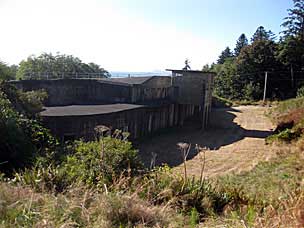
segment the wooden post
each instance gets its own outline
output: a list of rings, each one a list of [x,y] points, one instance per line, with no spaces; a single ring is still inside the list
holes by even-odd
[[[265,75],[264,89],[263,102],[264,104],[266,97],[267,83],[268,72],[266,70]]]

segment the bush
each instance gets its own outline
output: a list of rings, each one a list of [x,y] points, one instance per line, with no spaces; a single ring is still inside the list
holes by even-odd
[[[300,136],[300,132],[292,130],[293,129],[286,129],[276,134],[270,136],[266,138],[266,142],[269,143],[270,143],[276,140],[279,140],[287,142],[291,142],[291,141],[296,139]]]
[[[262,93],[260,84],[258,82],[256,85],[252,83],[249,83],[245,85],[243,89],[243,99],[251,101],[253,100],[257,100],[261,99],[261,96],[260,96]]]
[[[86,142],[80,141],[76,141],[74,145],[74,153],[68,155],[62,165],[67,178],[71,183],[75,182],[82,182],[91,185],[97,185],[104,182],[108,183],[112,183],[112,178],[123,173],[129,173],[134,171],[141,167],[138,159],[137,158],[137,151],[133,149],[131,143],[127,141],[123,141],[115,138],[105,137],[98,141]]]
[[[274,120],[277,126],[273,136],[268,137],[267,142],[271,142],[277,139],[289,142],[302,136],[304,132],[304,97],[294,99],[290,99],[279,103],[276,107],[271,110],[270,115]]]
[[[104,187],[104,184],[111,185],[113,181],[113,178],[120,176],[131,176],[137,172],[142,166],[137,157],[137,151],[133,149],[130,142],[110,137],[106,137],[99,140],[90,142],[76,141],[71,144],[66,146],[60,151],[53,150],[53,153],[48,154],[48,156],[43,155],[38,158],[35,166],[26,170],[20,174],[16,174],[16,181],[32,187],[39,191],[45,191],[43,190],[60,192],[65,190],[70,185],[80,183],[92,187]],[[61,152],[62,153],[61,157],[57,155]]]
[[[55,148],[56,144],[56,140],[51,136],[48,130],[40,125],[38,121],[29,118],[32,114],[27,111],[30,102],[26,102],[24,101],[29,99],[21,98],[24,94],[7,84],[0,82],[0,160],[0,169],[8,173],[13,169],[17,169],[34,163],[36,159],[39,155],[45,155]],[[31,102],[39,106],[38,102]],[[33,93],[32,96],[36,96]]]
[[[297,91],[297,98],[299,98],[304,97],[304,86],[300,87]]]
[[[11,103],[12,108],[17,112],[22,114],[28,117],[32,117],[36,114],[41,111],[43,106],[43,102],[47,99],[48,96],[46,91],[44,90],[39,90],[23,92],[24,91],[19,90],[14,86],[13,85],[6,82],[1,82],[0,80],[0,89],[6,97]]]

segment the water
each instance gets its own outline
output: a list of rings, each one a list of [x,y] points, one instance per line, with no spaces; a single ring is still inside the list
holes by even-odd
[[[124,72],[114,71],[110,71],[111,77],[128,77],[130,75],[132,77],[150,76],[170,76],[171,74],[171,72],[165,71],[161,71],[145,72]]]

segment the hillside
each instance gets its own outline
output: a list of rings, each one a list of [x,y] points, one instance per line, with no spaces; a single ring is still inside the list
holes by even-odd
[[[138,155],[149,152],[160,152],[156,159],[168,159],[159,161],[171,161],[176,168],[165,166],[151,170],[144,169],[138,160],[137,153],[126,139],[120,141],[114,133],[111,137],[102,137],[96,142],[75,142],[60,149],[52,146],[52,141],[45,145],[43,155],[40,149],[35,160],[16,172],[1,175],[0,202],[0,218],[2,227],[197,227],[301,227],[304,223],[303,181],[304,167],[302,125],[303,115],[296,114],[304,107],[302,98],[281,102],[273,108],[257,106],[243,106],[226,109],[219,109],[214,112],[213,127],[203,134],[194,130],[191,124],[179,131],[167,132],[162,140],[156,136],[150,144],[143,142]],[[187,152],[187,144],[179,144],[179,150],[176,143],[185,142],[199,145],[190,152],[186,163],[181,158],[181,151]],[[6,103],[10,116],[15,109]],[[19,118],[15,116],[20,130],[25,126],[18,124]],[[289,138],[282,137],[287,130]],[[32,144],[36,147],[42,143],[40,138],[40,144]],[[8,98],[2,97],[2,103]],[[201,149],[210,146],[209,150]],[[275,134],[271,135],[273,129]]]

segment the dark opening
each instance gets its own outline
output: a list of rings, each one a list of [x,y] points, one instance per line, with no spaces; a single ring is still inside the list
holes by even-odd
[[[63,141],[74,141],[76,138],[77,137],[73,134],[65,134],[63,137]]]

